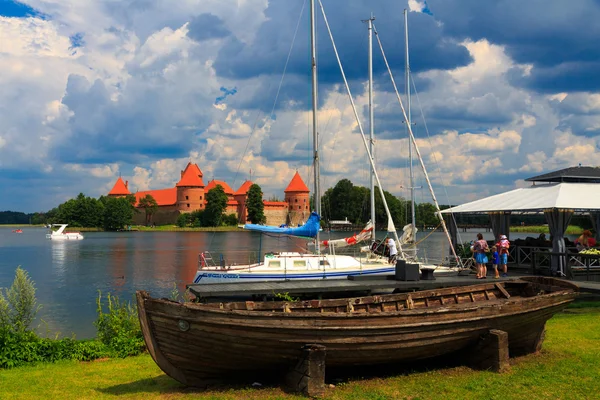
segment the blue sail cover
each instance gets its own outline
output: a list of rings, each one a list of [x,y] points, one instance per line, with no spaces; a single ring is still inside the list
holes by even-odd
[[[307,237],[315,237],[320,227],[320,216],[316,212],[312,212],[309,218],[304,225],[294,228],[283,228],[279,227],[254,224],[248,224],[244,225],[244,229],[268,233],[296,236]]]

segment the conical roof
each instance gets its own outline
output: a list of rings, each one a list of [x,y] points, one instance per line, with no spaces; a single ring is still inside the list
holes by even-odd
[[[180,181],[175,185],[178,187],[203,187],[205,186],[202,179],[203,175],[197,164],[189,162],[182,174]]]
[[[111,190],[108,194],[110,196],[124,195],[128,195],[131,194],[126,184],[122,179],[120,176]]]
[[[233,190],[226,182],[219,180],[212,179],[205,188],[205,193],[219,185],[224,189],[225,194],[229,195],[233,195]]]
[[[310,191],[302,179],[297,171],[293,177],[288,186],[284,191],[285,193],[292,192],[309,193]]]
[[[234,194],[235,195],[246,195],[253,183],[252,181],[248,180],[246,180]]]

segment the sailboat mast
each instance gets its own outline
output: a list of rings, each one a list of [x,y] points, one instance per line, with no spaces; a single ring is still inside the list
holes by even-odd
[[[409,48],[408,37],[408,14],[406,9],[404,9],[405,37],[405,72],[406,90],[407,106],[406,110],[407,114],[407,118],[406,122],[407,126],[407,133],[411,122],[411,101],[410,78]],[[409,165],[410,187],[411,215],[411,221],[412,231],[416,233],[415,201],[414,190],[414,176],[413,165],[412,142],[413,141],[409,140]]]
[[[374,140],[374,121],[373,98],[373,76],[372,53],[372,41],[373,23],[374,17],[371,12],[371,16],[368,20],[368,68],[369,82],[368,86],[369,92],[369,116],[370,138],[369,146],[372,163],[374,166],[374,149],[375,145]],[[375,203],[375,181],[373,168],[370,169],[370,195],[371,219],[373,226],[372,237],[373,242],[376,238],[375,227],[376,226]]]
[[[312,102],[313,124],[313,138],[314,160],[313,169],[314,167],[314,200],[315,210],[320,217],[321,215],[320,181],[319,151],[317,115],[318,100],[317,91],[317,75],[316,52],[316,34],[315,11],[315,0],[310,0],[311,40],[311,59],[312,81]],[[316,244],[317,253],[320,253],[320,237],[319,232],[317,229]]]

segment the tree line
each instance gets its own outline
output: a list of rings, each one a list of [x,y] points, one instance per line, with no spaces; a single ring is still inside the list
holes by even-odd
[[[327,190],[322,197],[322,212],[324,220],[342,220],[346,218],[354,224],[365,224],[371,219],[370,196],[370,189],[354,185],[349,179],[341,179],[334,187]],[[394,224],[400,227],[404,224],[410,222],[410,201],[401,197],[397,197],[384,190],[383,192]],[[415,208],[415,219],[417,225],[435,226],[439,224],[439,220],[435,213],[435,206],[430,203],[418,203]],[[387,217],[379,189],[375,188],[375,216],[378,228],[383,228],[387,223]]]
[[[119,230],[132,223],[135,213],[144,213],[146,225],[152,224],[152,218],[159,208],[155,199],[149,194],[137,201],[135,196],[118,197],[100,196],[98,199],[86,196],[81,192],[76,198],[68,200],[47,212],[28,214],[10,211],[0,212],[0,224],[52,224],[56,223],[67,224],[73,227],[100,228],[107,230]],[[237,216],[233,214],[226,215],[226,211],[228,198],[220,184],[206,193],[207,204],[204,210],[181,214],[177,222],[179,226],[215,227],[224,225],[235,226],[238,222]],[[254,223],[265,223],[264,206],[262,199],[263,193],[259,185],[254,184],[249,189],[246,205],[249,220]]]
[[[134,195],[118,198],[101,196],[97,199],[86,196],[81,192],[75,199],[71,199],[44,213],[38,212],[29,214],[11,211],[0,211],[0,224],[33,224],[66,223],[74,227],[95,227],[107,230],[117,230],[131,224],[136,213],[145,213],[145,224],[151,224],[153,215],[160,209],[152,195],[147,195],[137,202]],[[347,219],[354,224],[365,224],[370,218],[370,189],[354,185],[349,179],[342,179],[332,188],[327,189],[322,198],[322,216],[324,221]],[[181,227],[201,227],[234,226],[239,222],[235,214],[226,214],[228,198],[221,186],[217,186],[206,193],[207,204],[204,210],[180,214],[176,224]],[[246,204],[248,220],[254,223],[264,223],[266,219],[264,213],[263,193],[260,185],[254,184],[249,189]],[[402,197],[397,197],[384,190],[384,194],[394,223],[399,227],[410,221],[410,202]],[[416,204],[415,217],[417,226],[437,226],[439,221],[435,214],[435,208],[433,204],[426,202]],[[457,214],[455,217],[459,225],[489,225],[489,217],[485,214],[473,215]],[[511,215],[511,225],[537,225],[546,223],[544,215]],[[380,229],[388,222],[379,191],[376,187],[375,194],[376,220]],[[586,216],[575,216],[572,223],[587,226],[589,222]],[[441,205],[442,209],[449,207]]]

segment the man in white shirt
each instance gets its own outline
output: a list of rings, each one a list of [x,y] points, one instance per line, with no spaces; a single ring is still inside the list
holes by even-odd
[[[387,243],[388,248],[389,246],[389,258],[388,260],[390,264],[394,264],[396,258],[397,252],[397,250],[395,242],[393,238],[388,238]]]

